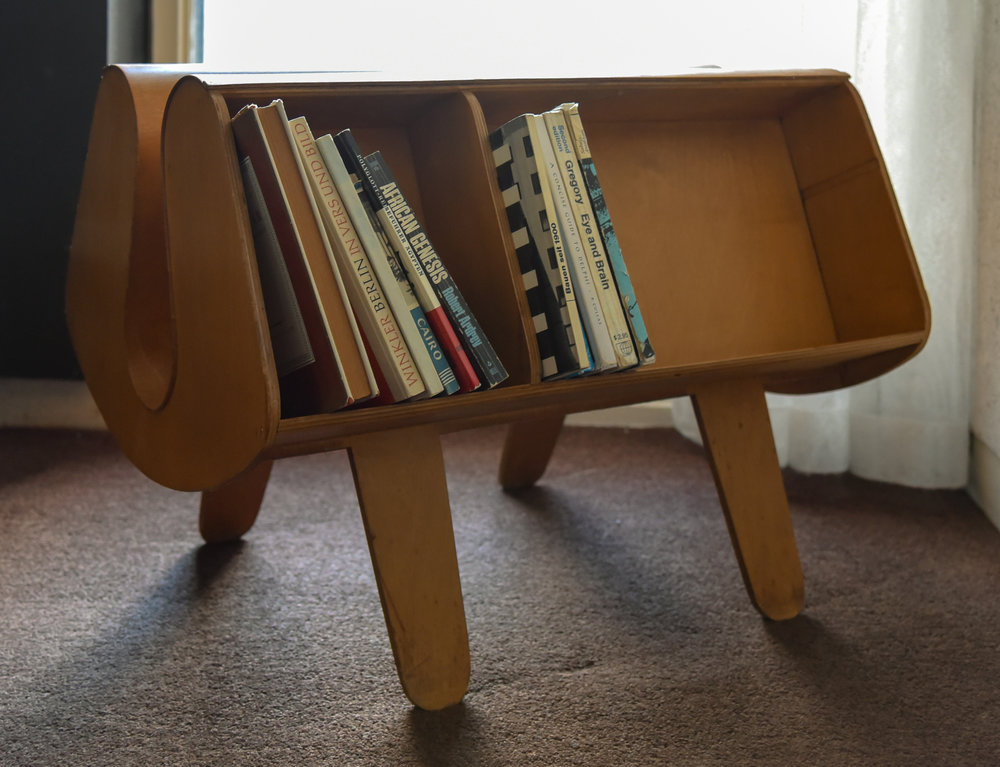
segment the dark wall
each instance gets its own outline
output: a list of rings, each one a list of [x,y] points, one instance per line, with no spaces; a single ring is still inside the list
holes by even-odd
[[[79,374],[65,326],[64,287],[69,245],[96,92],[107,49],[107,0],[32,0],[28,2],[5,2],[0,9],[3,117],[0,121],[0,212],[3,236],[0,247],[0,377],[76,378]]]

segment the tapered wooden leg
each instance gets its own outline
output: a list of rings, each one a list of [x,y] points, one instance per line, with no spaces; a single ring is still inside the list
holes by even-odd
[[[200,532],[204,540],[209,543],[222,542],[238,539],[250,529],[256,520],[271,471],[272,461],[261,461],[248,471],[222,486],[202,493],[200,506],[199,525]]]
[[[562,429],[564,416],[560,415],[541,417],[535,420],[514,422],[509,425],[502,455],[499,472],[499,481],[504,490],[515,490],[531,486],[540,479],[547,467]]]
[[[699,387],[693,397],[696,412],[734,548],[748,593],[756,607],[767,617],[778,620],[792,618],[801,611],[804,597],[803,576],[794,537],[787,499],[778,461],[762,386],[755,382],[728,381]]]
[[[436,710],[462,701],[469,682],[470,664],[467,631],[440,439],[435,431],[422,427],[359,436],[353,440],[349,453],[376,580],[399,678],[406,695],[418,708]]]

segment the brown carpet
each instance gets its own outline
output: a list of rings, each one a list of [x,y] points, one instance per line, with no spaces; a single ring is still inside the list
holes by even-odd
[[[541,486],[519,495],[506,495],[494,484],[502,431],[488,428],[445,437],[445,453],[472,652],[472,685],[463,705],[435,714],[411,709],[397,685],[345,453],[290,459],[277,463],[259,520],[242,544],[203,547],[197,534],[197,496],[164,490],[140,476],[102,433],[5,431],[0,440],[0,765],[990,765],[1000,760],[1000,535],[963,493],[905,490],[850,478],[785,474],[807,586],[805,614],[781,625],[759,619],[745,595],[702,451],[669,431],[567,430]]]

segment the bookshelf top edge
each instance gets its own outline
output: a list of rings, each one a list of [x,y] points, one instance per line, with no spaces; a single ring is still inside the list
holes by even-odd
[[[723,87],[817,87],[840,84],[851,79],[847,73],[832,69],[742,70],[704,69],[682,70],[671,74],[583,77],[480,78],[425,79],[401,77],[397,73],[362,71],[229,71],[186,65],[118,64],[107,68],[121,70],[131,79],[193,76],[203,82],[207,88],[227,91],[261,87],[278,87],[296,89],[317,90],[348,88],[377,88],[431,91],[478,90],[497,91],[582,85],[590,87]]]

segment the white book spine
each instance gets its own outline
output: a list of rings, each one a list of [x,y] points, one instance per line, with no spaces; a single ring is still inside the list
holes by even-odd
[[[297,138],[296,144],[309,175],[310,185],[328,235],[334,256],[342,274],[351,305],[366,336],[373,356],[379,366],[394,401],[406,400],[423,392],[420,379],[408,356],[399,357],[392,352],[393,329],[399,326],[384,296],[384,291],[372,269],[367,255],[345,209],[342,198],[319,151],[305,117],[292,119],[290,124]]]
[[[551,223],[557,223],[562,240],[565,256],[571,272],[582,319],[587,333],[596,372],[608,371],[619,367],[597,290],[593,282],[589,260],[578,233],[574,217],[543,119],[541,115],[533,115],[531,121],[533,126],[532,137],[541,171],[545,170],[540,182],[548,185],[552,196]]]
[[[613,275],[610,261],[605,251],[596,217],[593,211],[569,132],[566,119],[560,110],[543,114],[547,132],[563,182],[569,205],[572,210],[577,232],[591,268],[591,275],[611,338],[618,368],[628,368],[637,365],[638,361],[632,337]]]
[[[302,157],[297,148],[297,142],[281,101],[276,103],[284,122],[285,133],[293,151],[303,186],[307,193],[311,209],[317,225],[320,238],[342,302],[346,310],[345,314],[360,358],[371,393],[378,394],[378,385],[367,355],[364,350],[364,344],[354,314],[350,309],[350,300],[347,294],[341,272],[333,253],[331,244],[315,198],[311,191],[311,182]]]
[[[349,174],[332,136],[328,134],[316,138],[317,147],[325,161],[351,220],[366,252],[392,311],[398,322],[399,331],[416,367],[426,394],[434,394],[433,390],[427,391],[428,381],[440,383],[429,354],[415,324],[407,319],[412,317],[406,300],[384,254],[384,247],[368,220]]]

